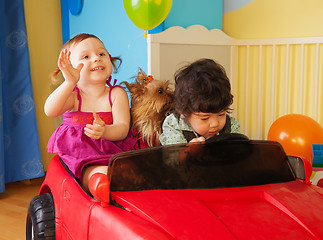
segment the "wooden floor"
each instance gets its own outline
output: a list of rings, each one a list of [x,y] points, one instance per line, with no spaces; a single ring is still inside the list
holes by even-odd
[[[45,178],[39,178],[37,179],[29,180],[18,182],[6,184],[6,191],[0,195],[0,240],[25,240],[25,223],[27,214],[27,210],[30,202],[32,198],[38,194],[39,188],[44,179]]]

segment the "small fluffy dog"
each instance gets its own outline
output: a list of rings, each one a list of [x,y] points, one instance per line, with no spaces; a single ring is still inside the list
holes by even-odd
[[[159,138],[162,131],[162,124],[167,114],[173,108],[173,91],[170,90],[169,85],[169,81],[162,81],[156,80],[151,76],[147,76],[143,70],[139,68],[138,74],[134,83],[124,82],[131,95],[131,108],[132,128],[133,136],[137,138],[136,148],[142,148],[156,146],[160,145]]]

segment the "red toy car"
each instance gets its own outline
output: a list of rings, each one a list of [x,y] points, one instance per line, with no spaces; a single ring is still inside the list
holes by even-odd
[[[26,235],[28,239],[40,239],[89,240],[110,239],[116,240],[153,239],[159,240],[168,239],[226,239],[323,239],[323,188],[312,185],[309,180],[311,168],[308,162],[296,157],[287,157],[279,143],[270,141],[257,141],[240,138],[239,134],[234,134],[234,139],[229,138],[201,144],[182,144],[150,148],[117,154],[111,159],[108,176],[110,181],[110,203],[101,203],[85,193],[57,156],[52,159],[39,194],[32,200],[28,211]]]

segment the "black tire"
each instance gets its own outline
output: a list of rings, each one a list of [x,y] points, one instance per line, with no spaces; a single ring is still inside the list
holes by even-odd
[[[45,194],[39,195],[33,198],[30,203],[27,216],[26,225],[26,240],[55,240],[55,211],[53,197],[51,193],[47,193]]]

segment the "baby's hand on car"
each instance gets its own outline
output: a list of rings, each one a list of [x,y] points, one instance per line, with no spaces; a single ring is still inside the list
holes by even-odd
[[[85,135],[86,135],[91,138],[95,139],[99,139],[103,136],[105,129],[105,123],[100,117],[97,113],[93,113],[93,115],[94,119],[93,124],[87,124],[84,130]]]
[[[197,142],[204,142],[205,140],[206,139],[202,136],[198,138],[193,138],[190,142],[190,143]]]
[[[76,85],[76,84],[79,80],[80,76],[80,72],[83,67],[83,63],[80,63],[75,69],[71,63],[70,58],[71,52],[67,50],[69,49],[64,49],[60,54],[58,61],[58,67],[61,71],[64,77],[65,81],[70,82]]]

